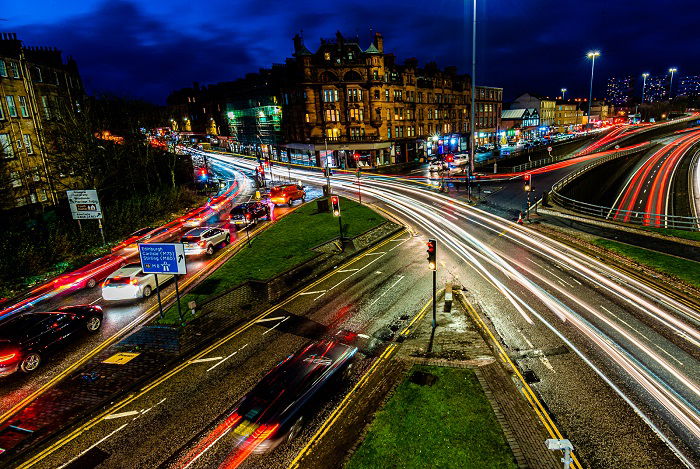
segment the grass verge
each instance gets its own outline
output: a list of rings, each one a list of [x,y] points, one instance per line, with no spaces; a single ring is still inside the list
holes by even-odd
[[[594,244],[631,259],[639,263],[650,267],[654,269],[682,280],[695,287],[700,288],[700,263],[693,261],[634,246],[611,240],[599,238],[594,240]]]
[[[676,229],[659,228],[645,227],[640,227],[644,230],[660,234],[662,235],[691,240],[700,241],[700,232],[695,231],[691,231]]]
[[[430,366],[414,366],[411,371],[419,370],[435,375],[439,378],[433,386],[422,386],[412,383],[408,379],[401,384],[383,409],[377,413],[366,437],[347,465],[348,469],[408,468],[431,467],[463,469],[468,468],[516,468],[514,458],[500,427],[475,375],[473,370]]]
[[[248,280],[265,281],[313,258],[319,254],[311,248],[338,238],[339,231],[338,219],[328,212],[318,213],[315,201],[298,208],[252,239],[251,247],[243,248],[181,299],[182,306],[193,300],[200,305],[208,298]],[[343,232],[346,237],[354,237],[387,221],[383,217],[365,206],[341,197],[341,214],[344,227]],[[159,324],[176,324],[180,322],[176,307],[171,307],[165,313],[164,318],[158,320]]]

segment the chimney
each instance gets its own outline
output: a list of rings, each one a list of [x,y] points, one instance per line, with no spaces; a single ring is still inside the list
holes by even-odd
[[[374,34],[374,44],[377,49],[380,53],[384,53],[383,44],[383,38],[382,34],[378,32]]]

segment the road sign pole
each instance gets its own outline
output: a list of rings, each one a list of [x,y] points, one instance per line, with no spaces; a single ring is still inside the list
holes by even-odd
[[[163,318],[164,316],[162,307],[162,303],[161,299],[160,290],[158,279],[158,275],[154,274],[156,286],[157,296],[159,308],[160,317]]]
[[[342,221],[342,216],[340,215],[338,216],[339,224],[339,238],[342,245],[343,240]]]
[[[103,243],[104,246],[106,243],[104,231],[101,219],[98,219],[98,225],[101,235]]]
[[[359,167],[357,171],[357,175],[358,193],[359,203],[362,204],[361,193],[361,187],[360,172]]]
[[[179,289],[178,284],[178,274],[174,275],[175,281],[175,285],[176,297],[178,314],[181,322],[184,326],[184,319],[182,315],[180,301]]]

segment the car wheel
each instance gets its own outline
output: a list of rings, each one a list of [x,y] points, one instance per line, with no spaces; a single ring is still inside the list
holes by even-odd
[[[151,296],[152,292],[152,288],[148,285],[144,287],[142,294],[143,298],[147,298]]]
[[[351,362],[343,369],[341,377],[342,380],[345,381],[349,380],[352,376],[353,368],[353,363]]]
[[[227,234],[225,238],[224,243],[226,245],[230,244],[231,238],[230,239],[230,234]]]
[[[299,435],[301,431],[303,424],[303,416],[301,416],[297,418],[297,419],[290,429],[288,434],[287,435],[287,441],[291,441]]]
[[[94,288],[96,286],[97,282],[94,278],[90,278],[86,283],[86,287],[92,289],[90,288]]]
[[[21,370],[26,373],[30,373],[37,369],[41,362],[41,358],[38,353],[32,352],[27,355],[22,361],[20,365]]]
[[[96,316],[93,316],[89,317],[86,323],[86,328],[89,332],[93,333],[98,331],[99,330],[101,326],[102,320],[100,317]]]
[[[209,256],[213,255],[214,251],[213,245],[210,244],[207,248],[206,250],[206,254]]]

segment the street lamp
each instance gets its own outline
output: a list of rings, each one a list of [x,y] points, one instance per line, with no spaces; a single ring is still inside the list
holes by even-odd
[[[669,71],[671,75],[670,79],[669,92],[669,101],[671,100],[672,96],[672,91],[673,77],[675,72],[677,72],[677,68],[673,67],[675,68],[670,68]]]
[[[647,77],[649,76],[649,73],[644,73],[642,74],[643,80],[642,101],[643,104],[645,101],[645,89]]]
[[[561,88],[562,98],[562,100],[565,100],[565,94],[567,91],[567,89],[565,88]]]
[[[475,155],[475,100],[476,88],[475,84],[476,62],[476,44],[477,0],[473,0],[473,13],[472,36],[472,59],[471,82],[471,99],[470,122],[470,156],[467,169],[467,191],[469,199],[471,196],[471,175],[474,171]]]
[[[587,128],[590,128],[591,111],[592,103],[592,90],[594,74],[594,66],[596,57],[600,56],[600,51],[590,51],[587,55],[588,58],[592,60],[591,75],[590,83],[589,102],[588,109]]]

